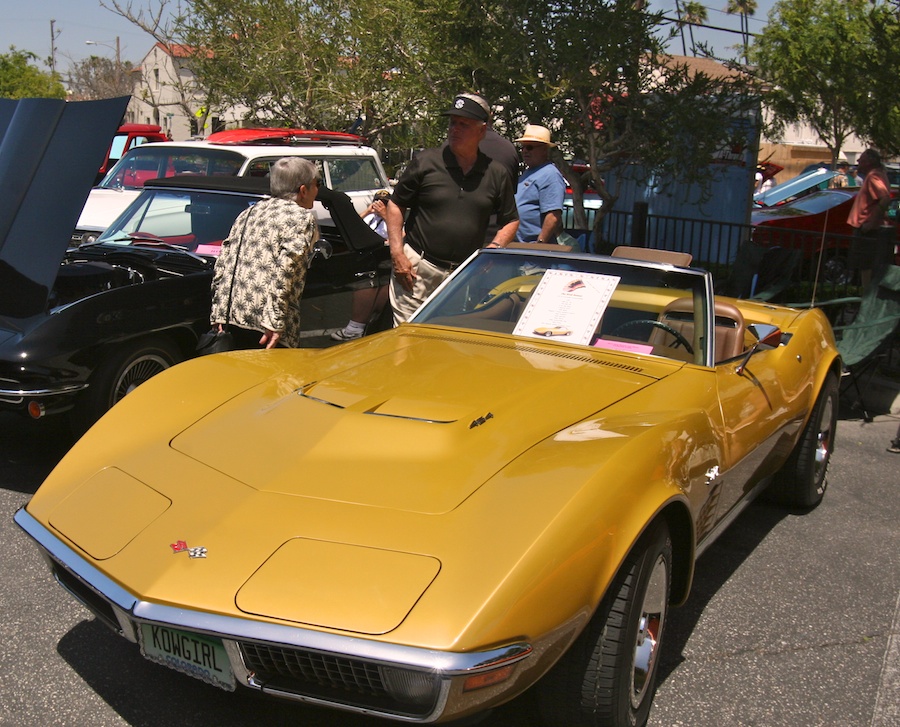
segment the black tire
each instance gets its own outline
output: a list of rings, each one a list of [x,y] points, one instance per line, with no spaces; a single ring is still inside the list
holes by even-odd
[[[790,506],[808,509],[814,507],[820,503],[827,488],[827,471],[834,448],[838,408],[838,383],[834,374],[828,374],[824,382],[809,419],[793,451],[779,472],[774,476],[773,481],[766,494],[768,499]]]
[[[72,413],[72,423],[76,433],[83,433],[109,409],[138,386],[153,376],[181,361],[183,357],[177,346],[166,338],[155,336],[131,342],[113,350],[95,369],[89,380],[90,386],[83,394]]]
[[[644,535],[626,559],[591,621],[569,650],[538,685],[538,698],[543,722],[550,727],[639,727],[646,723],[655,691],[671,586],[672,543],[665,523],[656,523]]]

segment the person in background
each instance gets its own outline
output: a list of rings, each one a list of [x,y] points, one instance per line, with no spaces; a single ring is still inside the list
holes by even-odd
[[[549,149],[556,146],[551,140],[551,132],[545,127],[538,125],[527,125],[522,136],[514,141],[519,144],[526,169],[519,178],[515,196],[519,217],[519,226],[516,233],[516,240],[524,242],[555,243],[562,228],[562,210],[566,187],[566,182],[560,171],[549,159]]]
[[[479,144],[479,150],[492,160],[500,163],[508,172],[513,190],[515,190],[519,174],[520,166],[519,152],[514,144],[495,130],[491,125],[489,116],[488,123],[484,137]],[[485,245],[489,244],[495,237],[500,226],[497,222],[497,215],[492,215],[485,233]],[[448,142],[444,141],[442,148],[446,147]]]
[[[887,451],[891,453],[900,454],[900,426],[899,426],[895,437],[890,443],[887,449]]]
[[[851,269],[859,271],[860,283],[864,288],[870,283],[874,270],[878,270],[890,262],[893,245],[894,228],[885,225],[886,215],[891,199],[889,181],[879,153],[870,147],[862,153],[857,162],[858,171],[863,177],[861,189],[855,196],[847,221],[854,231],[849,250],[848,264]]]
[[[845,188],[850,186],[849,179],[849,163],[842,161],[836,165],[836,173],[830,183],[830,188]]]
[[[232,333],[237,348],[273,347],[277,346],[296,347],[300,344],[299,302],[304,288],[309,257],[320,234],[312,207],[318,191],[318,170],[315,164],[300,157],[286,157],[278,160],[270,170],[270,197],[245,210],[237,217],[216,261],[212,286],[211,323],[221,329],[227,325]]]
[[[351,304],[351,318],[343,328],[331,333],[331,339],[338,341],[347,341],[357,339],[364,335],[368,323],[381,312],[387,299],[387,285],[380,288],[374,286],[358,289],[354,291]],[[387,202],[390,198],[390,192],[386,190],[380,190],[375,193],[373,201],[361,214],[364,222],[386,241],[388,236],[385,218]]]
[[[449,117],[447,146],[424,150],[415,156],[401,176],[387,205],[387,223],[393,268],[390,295],[395,324],[403,323],[455,268],[483,244],[491,215],[496,214],[499,228],[488,246],[503,247],[513,240],[518,224],[518,216],[509,173],[499,162],[492,160],[478,149],[485,136],[490,116],[490,107],[484,99],[472,94],[459,94],[454,100],[452,107],[441,115]]]
[[[520,165],[519,154],[515,145],[488,125],[484,138],[479,145],[479,150],[491,159],[500,163],[507,171],[510,176],[511,183],[514,187],[518,180]]]

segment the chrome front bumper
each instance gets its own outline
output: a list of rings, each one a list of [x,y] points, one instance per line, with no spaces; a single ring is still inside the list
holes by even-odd
[[[570,627],[536,649],[531,644],[520,642],[485,651],[461,653],[432,650],[254,620],[202,612],[140,600],[97,569],[29,514],[25,508],[19,509],[13,519],[40,546],[58,582],[102,621],[131,642],[138,644],[141,624],[151,624],[221,639],[237,683],[279,697],[406,722],[429,723],[453,719],[506,700],[508,692],[522,692],[536,677],[530,674],[520,685],[520,663],[536,653],[546,653],[549,647],[575,637]],[[253,667],[252,653],[260,647],[328,659],[365,668],[413,673],[421,680],[425,674],[433,685],[428,696],[415,706],[409,703],[385,706],[385,700],[367,700],[349,689],[346,698],[332,691],[297,689],[283,680],[261,677]],[[503,670],[508,676],[496,683],[487,678],[483,687],[470,690],[467,679]]]

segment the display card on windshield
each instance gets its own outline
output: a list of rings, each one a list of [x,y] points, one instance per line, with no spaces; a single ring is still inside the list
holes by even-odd
[[[608,305],[620,278],[616,276],[567,270],[547,270],[533,293],[514,330],[514,334],[531,337],[559,337],[570,342],[588,345]]]

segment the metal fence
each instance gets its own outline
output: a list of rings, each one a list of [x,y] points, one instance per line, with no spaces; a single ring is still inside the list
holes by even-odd
[[[850,295],[858,293],[858,281],[846,262],[850,236],[729,223],[648,214],[642,202],[629,212],[613,210],[603,218],[598,237],[593,230],[595,210],[586,210],[588,230],[570,228],[573,218],[571,207],[563,210],[563,225],[585,251],[603,254],[620,245],[631,245],[691,253],[695,263],[713,271],[717,292],[738,297],[759,297],[783,302],[804,303]]]

